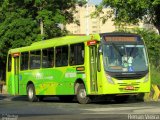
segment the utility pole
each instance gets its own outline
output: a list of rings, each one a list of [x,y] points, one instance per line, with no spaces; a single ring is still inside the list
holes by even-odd
[[[44,33],[43,22],[42,18],[40,21],[40,25],[41,35],[45,34]]]
[[[86,0],[87,4],[86,5],[86,35],[89,35],[89,2],[88,4],[89,0]]]
[[[41,36],[45,35],[44,34],[44,29],[43,16],[40,20],[40,28]],[[39,9],[41,11],[43,9],[43,5],[42,3]],[[43,38],[42,39],[43,41]]]

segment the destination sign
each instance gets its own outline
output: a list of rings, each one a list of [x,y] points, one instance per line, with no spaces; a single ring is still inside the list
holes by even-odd
[[[136,42],[137,38],[138,37],[130,37],[124,36],[126,37],[113,36],[106,36],[105,39],[106,42]]]

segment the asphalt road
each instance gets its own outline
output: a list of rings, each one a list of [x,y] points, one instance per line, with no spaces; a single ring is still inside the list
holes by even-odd
[[[0,119],[5,120],[35,120],[33,119],[41,120],[45,119],[52,120],[113,120],[160,120],[160,102],[148,102],[128,101],[125,103],[118,104],[114,102],[110,101],[106,101],[96,102],[89,104],[78,104],[77,102],[73,102],[67,103],[59,101],[59,99],[55,97],[50,97],[46,98],[43,102],[28,102],[27,97],[23,96],[16,96],[0,95]]]

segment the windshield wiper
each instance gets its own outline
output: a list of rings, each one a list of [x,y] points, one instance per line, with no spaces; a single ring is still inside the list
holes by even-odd
[[[117,52],[118,52],[121,57],[124,56],[122,54],[116,45],[112,42],[112,45]]]
[[[135,49],[137,45],[137,43],[135,43],[133,48],[132,49],[129,54],[131,56]]]

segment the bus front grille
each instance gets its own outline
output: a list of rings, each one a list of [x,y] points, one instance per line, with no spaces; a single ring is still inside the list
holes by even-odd
[[[134,82],[130,83],[118,83],[119,87],[119,90],[122,91],[138,91],[139,90],[140,82]]]

